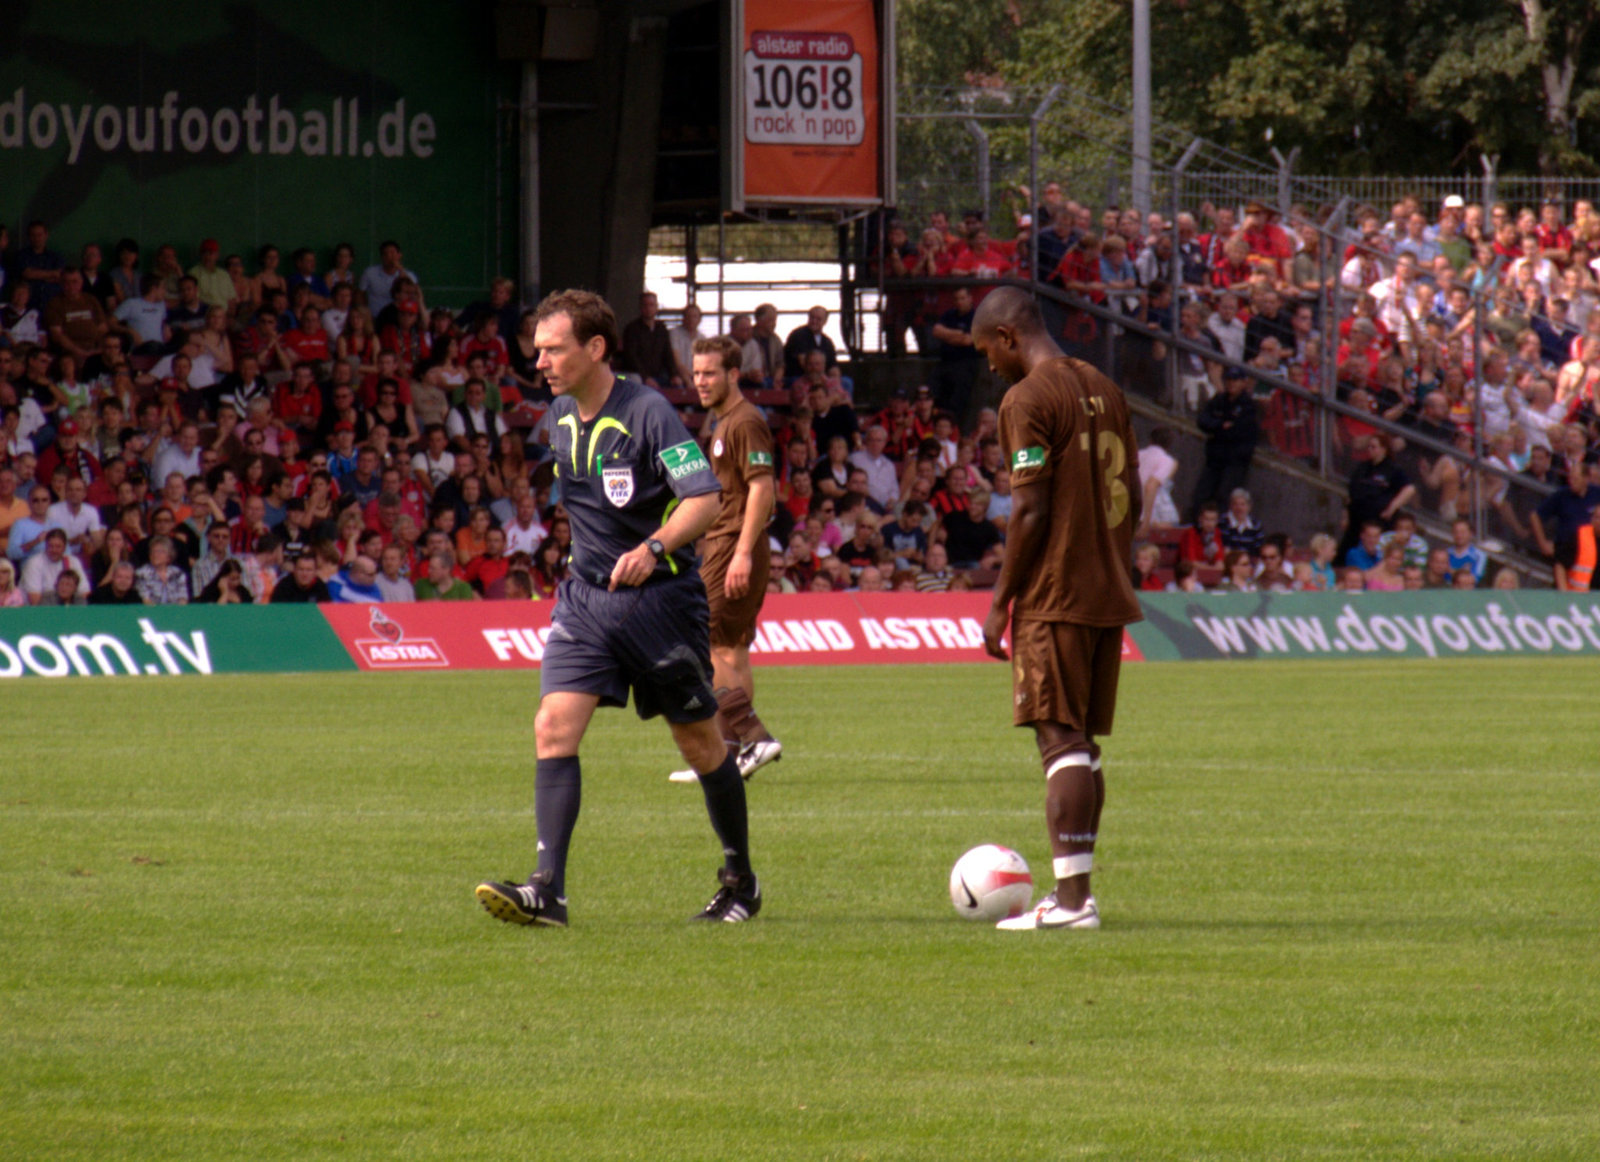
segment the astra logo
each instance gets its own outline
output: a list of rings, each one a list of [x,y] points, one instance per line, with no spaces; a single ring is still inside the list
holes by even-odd
[[[449,666],[448,659],[435,640],[430,638],[407,639],[400,624],[385,615],[375,604],[371,609],[369,628],[375,637],[367,639],[357,639],[354,644],[370,668],[444,668]]]

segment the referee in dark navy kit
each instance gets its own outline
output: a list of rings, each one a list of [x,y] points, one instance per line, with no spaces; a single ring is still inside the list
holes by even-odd
[[[715,897],[694,919],[737,923],[754,917],[761,907],[760,887],[750,865],[745,788],[733,755],[716,725],[706,594],[692,546],[719,514],[719,484],[707,459],[664,396],[652,389],[614,375],[609,364],[619,345],[615,314],[602,297],[577,290],[552,293],[537,308],[537,363],[555,396],[551,409],[556,471],[572,531],[569,577],[560,585],[541,673],[541,702],[535,719],[537,870],[523,883],[483,882],[475,895],[492,915],[510,923],[566,926],[565,864],[580,804],[580,744],[597,705],[626,706],[630,691],[641,719],[664,714],[683,757],[698,772],[712,826],[721,841],[725,859]]]

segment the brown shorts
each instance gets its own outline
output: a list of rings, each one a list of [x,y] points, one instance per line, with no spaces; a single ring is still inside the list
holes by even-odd
[[[735,648],[748,647],[753,641],[759,613],[765,599],[770,567],[770,553],[766,543],[759,543],[753,552],[752,572],[748,590],[738,599],[728,599],[723,591],[724,579],[737,547],[737,537],[720,537],[704,541],[701,570],[710,608],[710,643],[712,647]]]
[[[1111,734],[1113,722],[1124,633],[1123,627],[1096,627],[1071,623],[1028,620],[1013,622],[1012,637],[1015,724],[1020,726],[1042,721],[1056,722],[1088,738]]]

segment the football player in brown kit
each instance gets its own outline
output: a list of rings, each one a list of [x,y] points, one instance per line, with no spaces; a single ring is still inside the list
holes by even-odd
[[[767,530],[775,496],[774,447],[771,431],[760,411],[745,399],[737,383],[743,353],[731,339],[697,339],[692,350],[692,379],[700,401],[718,420],[710,449],[712,467],[722,488],[720,513],[704,538],[702,570],[710,607],[710,635],[714,685],[724,737],[737,746],[736,761],[743,778],[781,757],[782,746],[767,730],[752,706],[753,687],[749,651],[767,588],[770,560]],[[674,782],[696,782],[699,776],[690,768],[668,776]]]
[[[998,659],[1008,657],[1001,637],[1011,628],[1015,724],[1033,727],[1046,776],[1046,810],[1055,889],[1021,916],[999,922],[1000,929],[1099,928],[1100,918],[1089,880],[1105,791],[1098,740],[1112,730],[1124,625],[1142,618],[1131,580],[1131,546],[1141,507],[1135,441],[1122,391],[1093,367],[1063,355],[1049,336],[1035,301],[1016,288],[998,288],[981,303],[972,327],[974,344],[996,372],[1011,384],[999,409],[999,433],[1012,474],[1013,509],[1003,563],[984,630],[985,648]]]

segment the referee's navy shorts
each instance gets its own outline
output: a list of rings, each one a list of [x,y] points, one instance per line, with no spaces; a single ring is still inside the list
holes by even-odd
[[[661,714],[674,724],[707,720],[717,712],[709,645],[707,596],[698,571],[678,577],[610,591],[570,576],[558,588],[551,629],[541,664],[541,696],[554,692],[573,692],[597,695],[602,706],[625,707],[632,690],[636,712],[644,720]]]

